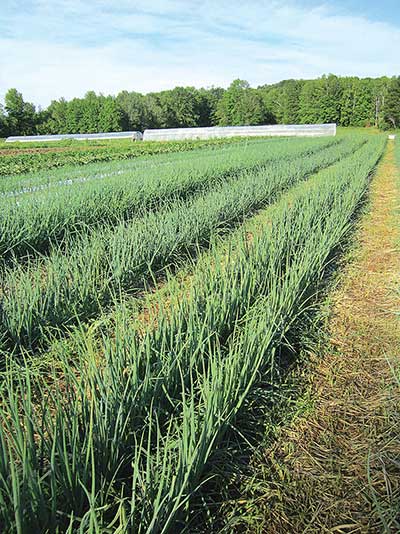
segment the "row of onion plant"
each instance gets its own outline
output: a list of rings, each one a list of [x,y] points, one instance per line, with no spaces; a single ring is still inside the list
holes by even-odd
[[[199,247],[206,247],[215,233],[224,231],[238,224],[262,207],[274,201],[284,191],[318,170],[332,164],[359,149],[363,142],[357,139],[322,150],[311,156],[288,161],[283,160],[268,168],[244,173],[238,178],[186,202],[179,200],[172,204],[168,208],[119,225],[114,228],[103,227],[78,241],[74,238],[64,243],[62,250],[55,250],[46,258],[29,266],[18,264],[3,271],[3,291],[0,297],[0,332],[9,339],[9,345],[34,347],[43,336],[43,332],[55,327],[66,329],[79,320],[84,320],[94,316],[121,290],[133,293],[141,289],[153,275],[153,271],[160,271],[171,263],[196,253]]]
[[[61,342],[58,355],[63,364],[62,379],[54,374],[52,383],[30,373],[29,365],[16,381],[11,368],[1,390],[0,489],[0,522],[4,531],[31,532],[117,532],[158,533],[177,532],[189,513],[192,496],[210,475],[209,468],[221,441],[236,420],[249,393],[259,381],[273,383],[280,366],[278,349],[295,321],[307,306],[308,300],[331,255],[350,228],[353,215],[368,186],[370,173],[382,153],[385,139],[375,136],[367,143],[368,151],[362,150],[320,174],[310,183],[300,184],[292,194],[271,208],[264,222],[252,236],[234,234],[231,253],[216,247],[194,273],[191,288],[180,290],[170,302],[159,301],[152,321],[136,321],[119,309],[114,315],[115,329],[95,339],[85,334],[77,341],[73,353]]]
[[[13,257],[18,258],[46,253],[66,237],[88,233],[95,227],[118,224],[123,219],[128,220],[145,211],[154,210],[178,199],[184,200],[196,194],[206,191],[238,176],[247,171],[267,168],[281,160],[290,160],[301,155],[306,156],[338,141],[331,138],[314,144],[307,140],[298,140],[281,144],[265,142],[236,147],[219,153],[215,151],[207,156],[183,160],[177,165],[154,167],[150,164],[144,169],[131,170],[101,179],[74,182],[68,187],[33,192],[25,195],[0,199],[0,253],[3,263]]]

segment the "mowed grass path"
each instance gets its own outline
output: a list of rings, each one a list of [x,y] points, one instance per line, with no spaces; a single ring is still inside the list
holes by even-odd
[[[356,237],[358,244],[342,277],[339,286],[332,295],[332,309],[329,325],[330,344],[322,354],[317,354],[318,362],[312,381],[315,409],[284,431],[279,440],[265,453],[266,463],[280,463],[285,479],[271,481],[274,488],[279,487],[280,498],[273,503],[266,496],[258,511],[263,510],[262,522],[267,532],[316,533],[353,533],[398,532],[400,527],[398,507],[400,494],[399,472],[400,444],[398,432],[398,411],[400,404],[400,393],[392,369],[398,372],[400,361],[400,330],[399,326],[400,294],[398,290],[400,266],[399,170],[396,165],[393,142],[389,142],[385,155],[371,184],[370,203],[367,213],[360,222]]]

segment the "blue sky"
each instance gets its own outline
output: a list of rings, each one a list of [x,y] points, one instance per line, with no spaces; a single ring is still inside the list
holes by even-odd
[[[399,0],[333,0],[330,2],[322,2],[318,0],[303,0],[298,4],[307,7],[315,7],[323,5],[330,6],[336,14],[361,16],[367,18],[372,21],[378,21],[385,22],[399,26],[400,24],[400,4]]]
[[[81,96],[88,90],[114,94],[123,89],[145,92],[171,88],[177,85],[212,86],[227,86],[236,77],[247,79],[254,86],[290,78],[309,78],[332,72],[343,75],[374,76],[400,74],[400,0],[215,0],[1,0],[0,17],[0,101],[9,87],[17,87],[27,99],[46,106],[53,98]]]

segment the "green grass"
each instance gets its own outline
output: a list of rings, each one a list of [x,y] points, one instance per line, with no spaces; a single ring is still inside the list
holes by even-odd
[[[400,140],[399,136],[397,136],[394,142],[395,144],[395,152],[396,162],[399,172],[399,180],[400,178]]]
[[[0,413],[3,431],[0,443],[0,522],[4,531],[31,532],[135,532],[140,533],[177,532],[190,516],[192,497],[214,472],[211,467],[225,436],[238,417],[251,391],[262,382],[266,396],[280,373],[279,348],[289,335],[293,324],[304,312],[331,254],[349,230],[353,214],[366,190],[370,172],[381,155],[385,141],[383,137],[375,137],[352,155],[320,173],[314,181],[301,183],[292,194],[270,208],[266,222],[249,242],[246,235],[232,236],[231,252],[216,246],[193,274],[193,282],[183,298],[180,290],[169,302],[159,301],[154,322],[137,324],[122,308],[114,311],[114,330],[95,339],[86,332],[77,337],[73,352],[66,343],[58,345],[59,357],[63,364],[62,379],[55,374],[52,383],[29,371],[29,362],[17,381],[10,373],[3,383]]]

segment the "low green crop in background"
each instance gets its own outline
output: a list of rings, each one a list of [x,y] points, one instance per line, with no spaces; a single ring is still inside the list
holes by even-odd
[[[3,145],[0,151],[0,176],[19,174],[47,169],[51,169],[68,165],[85,165],[95,162],[105,162],[135,158],[142,155],[148,155],[186,151],[206,147],[242,142],[243,138],[227,138],[220,139],[185,141],[170,141],[166,142],[144,141],[135,142],[122,140],[101,144],[88,142],[84,145],[78,145],[76,141],[70,145],[54,143],[47,147],[55,150],[47,152],[41,151],[34,152],[34,148],[27,143],[22,147],[20,142],[16,148],[16,153],[10,154],[2,154],[6,148],[13,151],[13,144],[9,143]],[[45,148],[37,142],[36,149]],[[31,153],[18,153],[23,150],[25,152],[31,148]],[[54,151],[63,147],[66,147],[65,151]]]

